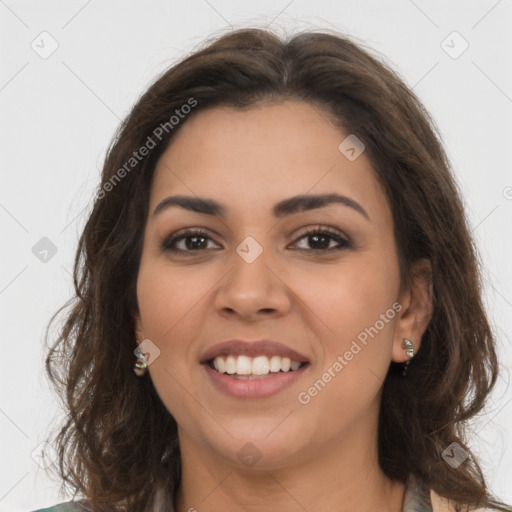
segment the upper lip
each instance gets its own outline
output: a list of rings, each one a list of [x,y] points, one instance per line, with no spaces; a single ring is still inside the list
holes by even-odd
[[[226,355],[243,355],[251,357],[255,357],[261,355],[287,357],[293,361],[304,362],[309,362],[308,358],[304,355],[279,342],[267,339],[248,341],[235,339],[222,342],[207,349],[201,356],[200,362],[205,363],[218,356]]]

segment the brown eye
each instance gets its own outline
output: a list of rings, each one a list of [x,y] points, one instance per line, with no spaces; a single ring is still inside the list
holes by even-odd
[[[208,247],[208,242],[213,240],[205,231],[198,229],[188,229],[177,232],[165,239],[161,245],[162,250],[168,252],[185,254],[203,251],[211,248],[219,250],[220,246],[214,247]],[[330,252],[338,251],[349,248],[352,246],[349,240],[339,233],[321,227],[309,228],[303,235],[301,235],[297,240],[307,239],[307,247],[298,248],[299,251]],[[338,245],[332,246],[333,242]]]
[[[305,233],[296,240],[306,239],[309,247],[303,248],[299,248],[299,250],[312,250],[316,252],[330,252],[350,248],[351,244],[346,238],[337,233],[324,228],[320,228],[309,228]],[[332,242],[339,244],[336,246],[331,246]]]
[[[206,232],[195,229],[191,229],[189,230],[181,231],[164,240],[162,244],[162,250],[174,252],[195,252],[207,249],[207,241],[211,239]],[[176,245],[184,240],[184,244],[181,244],[181,248]]]

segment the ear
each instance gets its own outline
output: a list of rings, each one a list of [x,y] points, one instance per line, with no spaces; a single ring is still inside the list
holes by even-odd
[[[429,259],[420,259],[414,263],[411,273],[411,285],[401,293],[398,300],[402,307],[397,316],[395,331],[392,350],[392,360],[395,362],[404,362],[409,359],[403,346],[403,339],[406,338],[413,342],[414,348],[414,354],[417,354],[421,345],[421,339],[428,326],[432,315],[433,305],[432,271]]]
[[[143,325],[142,327],[142,322],[139,314],[135,314],[133,317],[134,326],[134,330],[137,342],[138,343],[139,343],[145,339]]]

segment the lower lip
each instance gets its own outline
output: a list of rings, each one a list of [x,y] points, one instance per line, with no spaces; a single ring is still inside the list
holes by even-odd
[[[228,395],[239,398],[262,398],[271,396],[276,394],[288,386],[290,386],[302,376],[309,366],[308,363],[297,370],[288,372],[280,372],[273,374],[269,374],[268,377],[249,380],[233,378],[227,374],[220,373],[213,369],[207,364],[203,364],[204,369],[216,387]]]

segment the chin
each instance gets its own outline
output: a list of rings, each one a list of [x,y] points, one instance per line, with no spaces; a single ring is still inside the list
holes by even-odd
[[[294,429],[290,422],[286,421],[286,425],[279,426],[286,414],[279,418],[269,418],[257,420],[253,418],[245,420],[238,419],[232,422],[222,422],[222,424],[234,437],[230,437],[224,430],[221,437],[208,434],[203,438],[203,442],[209,444],[212,451],[226,459],[227,464],[242,468],[257,470],[274,470],[287,467],[303,459],[305,455],[306,444],[299,441],[311,439],[311,434]]]

